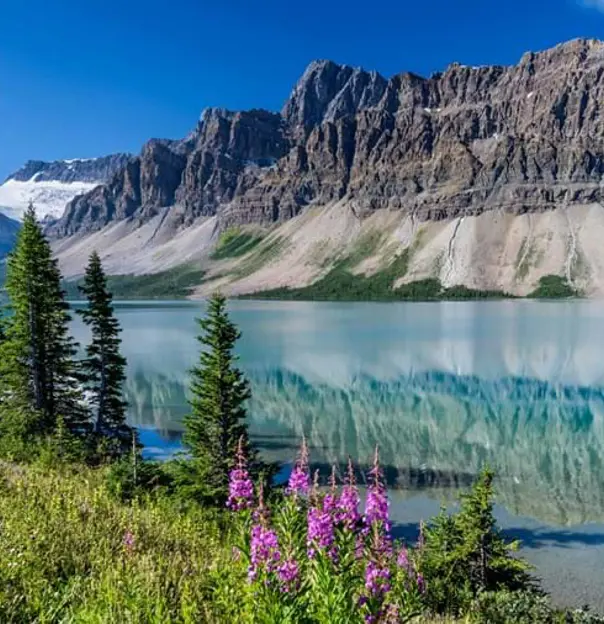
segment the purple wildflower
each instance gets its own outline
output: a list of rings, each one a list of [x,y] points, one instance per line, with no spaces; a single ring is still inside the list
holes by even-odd
[[[130,554],[134,551],[135,543],[135,538],[133,533],[128,528],[123,535],[122,543],[126,551]]]
[[[335,517],[338,505],[338,498],[337,494],[336,483],[335,467],[334,465],[330,478],[330,491],[324,496],[323,503],[323,510],[328,513]]]
[[[398,567],[402,568],[408,572],[410,568],[410,564],[408,556],[408,552],[406,547],[402,546],[399,551],[397,557],[397,563]]]
[[[243,446],[243,438],[240,438],[237,451],[237,461],[236,468],[231,471],[229,477],[229,496],[227,500],[226,506],[233,511],[239,511],[252,507],[253,501],[254,487],[247,468],[247,461]]]
[[[364,521],[367,528],[380,524],[387,534],[390,530],[390,524],[388,514],[389,505],[386,491],[383,482],[382,473],[379,464],[378,448],[376,448],[373,468],[369,473],[373,480],[368,489],[367,497],[365,507]]]
[[[397,604],[393,602],[389,602],[385,607],[384,613],[383,622],[387,623],[392,624],[401,622],[402,620],[399,608]]]
[[[259,571],[264,571],[268,573],[274,571],[281,559],[277,535],[275,531],[261,524],[257,524],[252,527],[251,532],[250,554],[251,564],[248,571],[248,577],[250,581],[255,580]]]
[[[365,572],[365,588],[371,596],[380,596],[390,591],[390,570],[386,566],[374,561],[368,561]]]
[[[422,595],[425,591],[425,580],[422,574],[418,572],[416,580],[417,582],[418,590]]]
[[[285,492],[295,496],[299,494],[304,495],[308,494],[310,487],[310,481],[308,467],[308,449],[305,438],[303,438],[301,447],[298,458],[289,478],[288,485]]]
[[[356,487],[352,463],[349,459],[348,472],[348,476],[338,501],[338,509],[335,518],[338,524],[343,524],[345,528],[352,531],[357,526],[360,519],[360,515],[358,509],[360,502],[360,498]]]
[[[331,549],[334,543],[334,528],[332,516],[329,512],[319,507],[311,507],[308,511],[307,520],[308,518],[308,531],[307,538],[308,554],[309,558],[314,558],[317,550],[324,551],[329,551],[330,557],[336,555]]]
[[[420,521],[419,534],[417,544],[417,550],[421,551],[424,548],[425,544],[425,525],[423,521],[424,520]]]
[[[277,575],[281,584],[281,588],[284,593],[288,593],[297,588],[299,579],[299,570],[298,563],[293,559],[289,559],[280,564],[277,570]]]
[[[354,553],[357,560],[363,559],[365,552],[365,543],[363,538],[361,535],[357,535],[355,541],[355,549]]]
[[[257,498],[258,500],[256,509],[253,512],[252,517],[255,522],[267,524],[269,516],[269,511],[265,504],[264,497],[264,486],[261,480],[258,486],[258,493]]]

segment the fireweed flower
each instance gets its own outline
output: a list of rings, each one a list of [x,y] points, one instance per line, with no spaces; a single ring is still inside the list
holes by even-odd
[[[250,582],[255,580],[260,572],[270,573],[275,571],[281,560],[281,554],[279,548],[278,538],[275,531],[262,524],[255,524],[251,530],[250,553],[250,559],[251,563],[248,570],[248,578]]]
[[[355,484],[354,473],[351,460],[349,460],[347,479],[337,503],[337,510],[335,515],[335,519],[338,524],[343,524],[345,528],[351,531],[358,525],[360,519],[360,515],[358,510],[360,502],[359,494]]]
[[[312,560],[318,551],[328,552],[329,556],[333,558],[336,552],[332,548],[334,544],[334,528],[332,515],[320,507],[316,506],[309,509],[307,514],[308,528],[307,539],[308,555]]]
[[[420,523],[420,527],[418,539],[417,544],[417,548],[420,552],[424,547],[425,543],[425,526],[423,520]]]
[[[406,547],[402,546],[399,551],[397,557],[397,566],[409,572],[411,568],[408,556],[408,552]]]
[[[289,593],[297,589],[299,582],[299,570],[298,563],[293,559],[288,559],[278,566],[277,571],[277,575],[280,582],[281,590],[285,593]]]
[[[133,552],[135,544],[135,538],[133,533],[129,529],[124,532],[122,542],[123,546],[129,554]]]
[[[372,597],[380,596],[390,591],[390,571],[387,566],[379,562],[370,560],[367,564],[365,572],[365,588]]]
[[[379,465],[379,459],[378,450],[376,447],[373,469],[370,471],[371,483],[368,490],[365,507],[364,523],[367,531],[376,526],[381,527],[388,537],[391,526],[388,513],[389,505],[386,490],[383,481],[382,472]]]
[[[301,447],[298,458],[289,478],[286,493],[292,495],[307,495],[310,488],[310,483],[308,459],[308,449],[305,438],[303,438]]]
[[[226,505],[230,509],[234,511],[239,511],[249,508],[253,505],[253,498],[254,490],[252,481],[247,468],[247,461],[243,446],[243,439],[240,438],[236,457],[237,461],[236,466],[230,473],[229,478],[229,494]]]
[[[330,491],[324,496],[323,503],[323,510],[328,513],[335,517],[338,505],[338,498],[337,494],[336,483],[335,467],[334,465],[330,478]]]

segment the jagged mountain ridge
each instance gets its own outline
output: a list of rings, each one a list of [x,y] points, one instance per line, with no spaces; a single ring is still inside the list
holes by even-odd
[[[48,162],[33,160],[28,161],[18,170],[9,176],[0,187],[0,212],[9,217],[19,219],[31,201],[40,219],[61,217],[68,202],[78,195],[83,194],[108,180],[125,166],[131,157],[127,154],[114,154],[109,156],[87,159],[73,159]]]
[[[306,207],[346,199],[358,216],[366,216],[381,208],[395,209],[423,220],[449,219],[499,209],[517,214],[547,210],[560,205],[592,204],[602,201],[601,177],[604,172],[604,154],[599,139],[604,131],[604,119],[599,112],[604,84],[604,43],[593,40],[576,40],[543,52],[525,54],[517,65],[470,68],[456,64],[426,79],[408,72],[386,79],[376,73],[323,61],[310,64],[279,114],[258,110],[241,112],[207,109],[196,131],[185,144],[153,140],[106,185],[72,201],[52,233],[59,237],[98,230],[109,223],[134,217],[144,223],[166,207],[177,205],[177,225],[188,225],[200,216],[217,216],[221,229],[229,225],[282,222],[296,215]]]

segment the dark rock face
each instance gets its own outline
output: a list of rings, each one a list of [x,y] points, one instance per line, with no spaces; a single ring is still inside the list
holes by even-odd
[[[131,156],[125,154],[116,154],[92,159],[79,159],[63,161],[46,162],[42,161],[29,161],[19,170],[8,178],[23,182],[31,180],[36,175],[36,181],[85,182],[97,182],[106,181],[125,166]]]
[[[516,213],[547,210],[556,206],[604,201],[601,179],[604,174],[604,42],[579,39],[540,53],[527,53],[516,66],[471,68],[455,64],[427,79],[406,72],[387,80],[381,76],[326,61],[311,63],[279,114],[257,110],[236,113],[214,108],[206,111],[195,133],[182,142],[149,142],[141,156],[130,162],[105,186],[73,200],[54,230],[58,236],[97,229],[113,220],[135,216],[145,220],[163,206],[181,205],[184,225],[199,215],[218,215],[222,227],[232,224],[277,222],[291,218],[311,203],[321,204],[346,198],[360,216],[382,208],[414,214],[419,219],[443,219],[498,209]]]

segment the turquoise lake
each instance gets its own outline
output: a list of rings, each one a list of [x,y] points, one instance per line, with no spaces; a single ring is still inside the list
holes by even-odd
[[[523,553],[536,567],[546,586],[560,602],[580,605],[587,602],[603,610],[604,552],[604,301],[546,302],[522,301],[378,304],[231,301],[231,315],[244,334],[238,346],[240,364],[251,383],[253,397],[249,403],[250,431],[266,457],[290,463],[304,434],[309,440],[313,462],[322,470],[345,463],[349,454],[361,468],[367,466],[378,444],[390,491],[392,514],[400,535],[413,540],[419,521],[437,512],[441,502],[451,502],[460,488],[465,488],[486,462],[498,472],[498,518],[505,529],[525,543]],[[198,356],[196,317],[204,313],[203,303],[177,302],[117,303],[117,313],[123,329],[123,352],[128,360],[127,396],[130,422],[139,428],[147,456],[165,458],[179,449],[183,415],[187,413],[187,372]],[[86,330],[78,319],[73,324],[75,339],[86,343]]]

